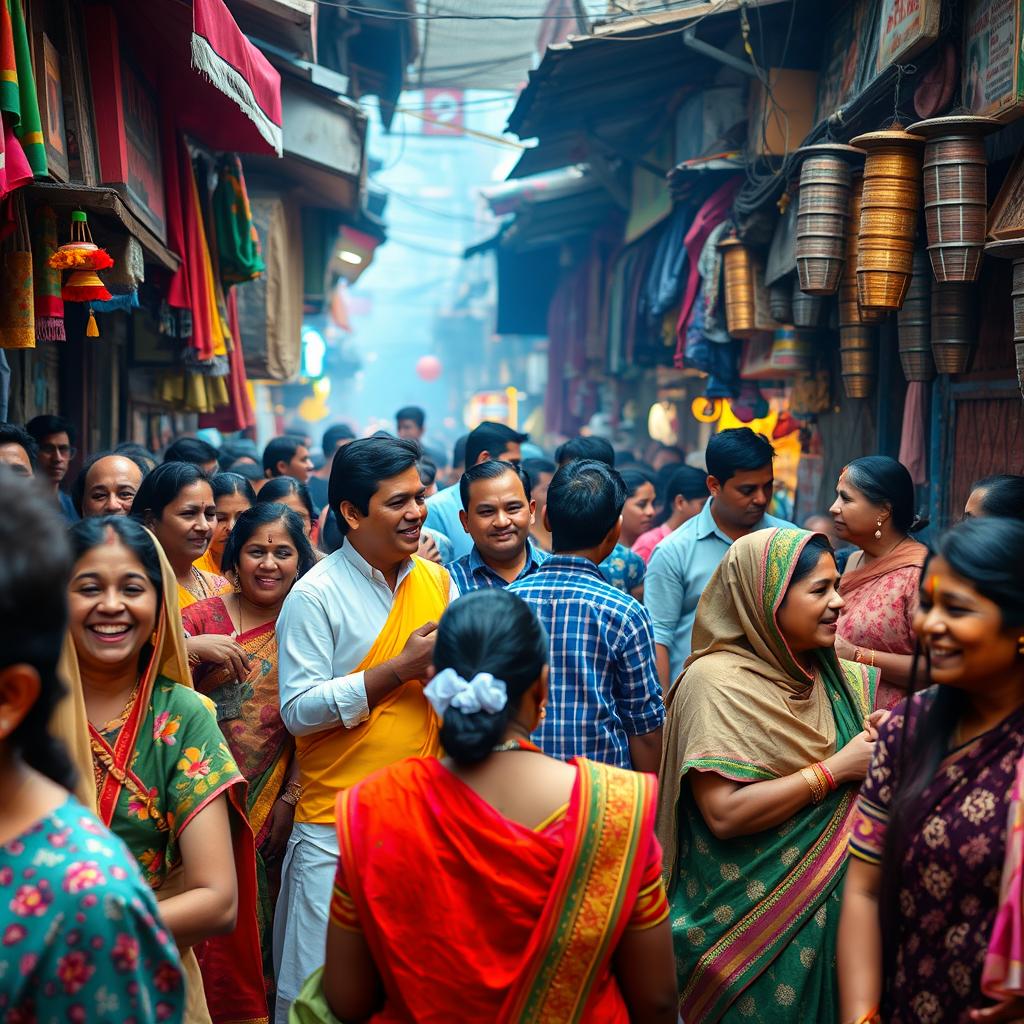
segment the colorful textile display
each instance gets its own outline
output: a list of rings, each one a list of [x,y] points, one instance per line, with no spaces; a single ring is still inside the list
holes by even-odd
[[[213,194],[213,220],[219,261],[220,279],[225,285],[247,282],[259,277],[265,270],[259,239],[253,219],[240,158],[234,153],[223,155],[218,168],[218,184]]]
[[[20,196],[14,196],[8,204],[7,215],[13,223],[8,222],[9,232],[0,246],[0,279],[4,282],[0,292],[0,348],[35,348],[36,340],[34,316],[33,270],[26,211]]]
[[[37,176],[47,176],[48,168],[33,70],[30,44],[21,0],[4,0],[4,9],[0,14],[0,103],[0,109],[6,114],[23,149],[32,171]]]
[[[138,289],[144,283],[145,277],[144,255],[141,244],[133,235],[125,234],[118,238],[114,265],[110,273],[106,275],[106,284],[111,296],[108,300],[101,300],[93,303],[93,309],[103,312],[128,311],[139,307]]]
[[[57,234],[57,215],[51,207],[41,206],[35,209],[32,229],[33,281],[34,294],[35,336],[37,341],[65,341],[64,304],[61,294],[61,273],[50,266],[49,260],[58,247]]]
[[[216,428],[224,432],[233,432],[255,426],[256,419],[247,378],[238,313],[236,287],[228,289],[227,300],[228,325],[232,341],[231,348],[228,354],[229,371],[226,381],[229,397],[229,403],[213,411],[200,415],[199,424],[200,428]]]

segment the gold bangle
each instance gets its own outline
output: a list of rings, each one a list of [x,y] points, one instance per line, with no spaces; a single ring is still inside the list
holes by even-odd
[[[811,791],[812,802],[816,804],[820,803],[824,798],[826,794],[825,784],[814,770],[812,766],[808,766],[800,770],[801,775],[807,783]]]
[[[855,1019],[850,1021],[849,1024],[881,1024],[881,1017],[879,1009],[875,1008]]]
[[[870,654],[871,654],[870,663],[870,667],[875,667],[875,655],[876,653],[874,649],[871,649]],[[868,1024],[868,1022],[865,1023]]]

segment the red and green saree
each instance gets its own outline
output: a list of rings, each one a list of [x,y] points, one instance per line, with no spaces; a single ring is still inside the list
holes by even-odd
[[[666,919],[667,907],[660,877],[660,850],[653,834],[654,778],[577,759],[577,778],[569,804],[534,830],[505,818],[435,759],[408,759],[380,771],[338,796],[337,811],[340,857],[331,911],[331,925],[363,932],[385,985],[385,1005],[371,1018],[375,1024],[398,1022],[481,1024],[629,1022],[628,1011],[610,966],[624,929],[653,927]]]
[[[795,660],[775,621],[800,552],[813,534],[795,529],[773,529],[744,536],[731,547],[700,598],[693,634],[693,655],[668,696],[657,832],[664,848],[683,1019],[689,1024],[729,1021],[774,1024],[793,1021],[836,1022],[838,1009],[835,976],[835,946],[856,785],[842,786],[818,805],[810,804],[778,827],[748,836],[720,840],[707,827],[686,783],[687,772],[708,771],[743,784],[785,777],[834,753],[862,730],[873,703],[877,672],[838,659],[832,648],[817,651],[817,670],[812,676]]]

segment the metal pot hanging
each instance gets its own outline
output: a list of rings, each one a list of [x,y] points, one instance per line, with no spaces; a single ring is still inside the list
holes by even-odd
[[[832,295],[838,289],[846,253],[845,242],[849,227],[849,205],[852,177],[851,164],[858,163],[864,158],[864,152],[852,146],[830,143],[805,146],[797,151],[796,158],[802,160],[795,240],[795,258],[801,291],[814,295]]]
[[[974,345],[976,329],[973,310],[974,284],[966,283],[933,282],[931,297],[931,346],[936,369],[939,374],[957,374],[967,371]]]
[[[802,329],[812,329],[821,325],[826,305],[825,297],[805,293],[800,287],[798,278],[794,278],[792,285],[792,321],[795,326]]]
[[[864,134],[852,140],[853,145],[866,151],[859,231],[857,272],[859,301],[862,308],[886,311],[896,310],[902,306],[911,278],[919,206],[921,199],[921,152],[924,138],[898,128]]]
[[[840,328],[840,349],[841,373],[846,397],[859,399],[871,397],[877,372],[876,367],[877,357],[876,350],[875,327],[868,325],[848,325]]]
[[[762,272],[760,262],[751,250],[735,237],[728,237],[717,245],[723,256],[723,269],[727,331],[734,338],[748,338],[759,332],[757,321],[757,275]]]
[[[903,306],[897,314],[900,359],[905,379],[910,382],[931,380],[936,372],[931,346],[931,306],[932,272],[928,254],[919,248],[914,254],[912,279]]]
[[[986,245],[985,251],[995,257],[1012,260],[1012,274],[1011,297],[1013,312],[1013,337],[1018,375],[1018,384],[1024,397],[1024,239],[1011,239],[991,242]]]
[[[977,280],[985,244],[987,217],[987,161],[983,137],[1001,126],[995,118],[968,115],[932,118],[912,125],[907,131],[926,138],[923,165],[925,219],[929,254],[935,278],[938,282],[968,282]]]
[[[859,226],[863,185],[863,178],[860,173],[854,172],[849,199],[849,229],[846,240],[845,259],[838,294],[838,321],[840,326],[881,322],[888,314],[887,310],[866,310],[861,307],[859,301],[856,270],[859,238],[858,230]]]

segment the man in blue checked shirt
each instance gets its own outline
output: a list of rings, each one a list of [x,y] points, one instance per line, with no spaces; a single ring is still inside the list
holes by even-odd
[[[641,604],[605,581],[598,566],[617,544],[626,489],[618,472],[601,462],[583,459],[567,463],[554,475],[548,490],[545,519],[552,536],[553,555],[531,575],[513,583],[507,588],[531,605],[550,636],[549,699],[546,717],[532,737],[547,755],[565,759],[576,755],[626,768],[657,773],[659,767],[664,706],[655,664],[654,638],[650,616]]]
[[[448,564],[446,568],[462,594],[485,588],[503,588],[534,573],[547,555],[534,547],[529,538],[535,515],[535,504],[531,497],[529,477],[512,462],[490,460],[471,467],[462,476],[459,487],[463,510],[459,511],[460,522],[474,543],[470,553]]]

